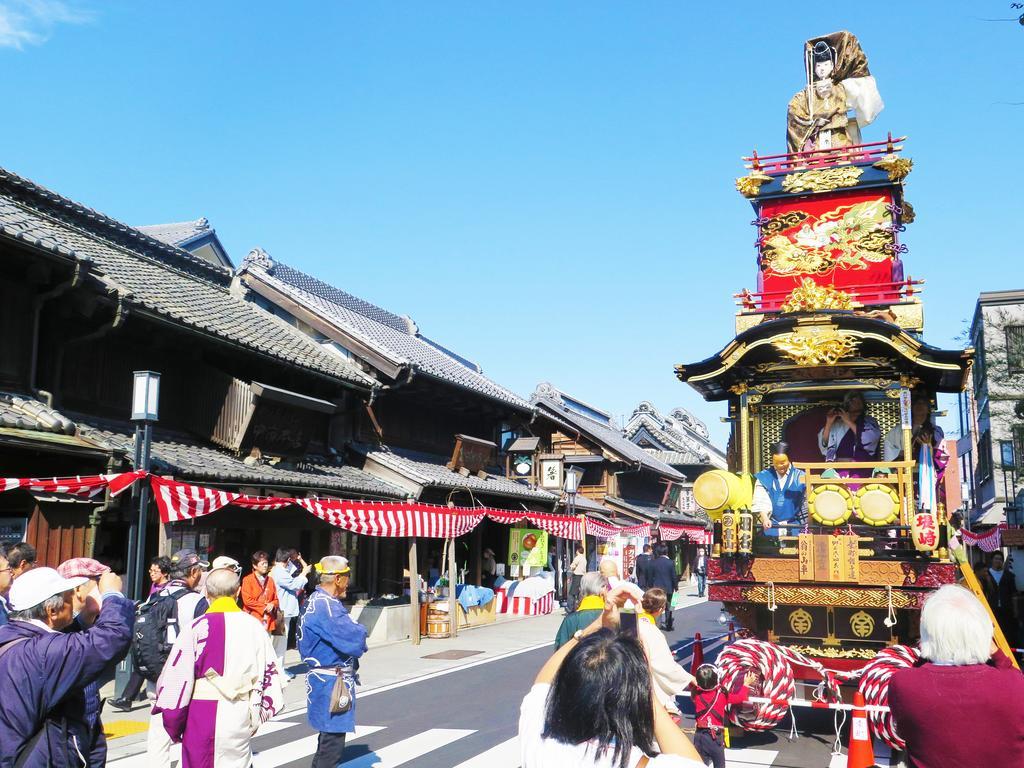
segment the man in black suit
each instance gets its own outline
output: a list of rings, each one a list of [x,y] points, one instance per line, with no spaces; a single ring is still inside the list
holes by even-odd
[[[671,607],[672,598],[678,586],[678,577],[674,563],[668,556],[668,545],[661,541],[655,550],[656,556],[650,565],[651,577],[650,588],[660,588],[664,591],[668,599],[668,604],[664,613],[662,629],[671,632],[674,627],[674,619]]]
[[[652,549],[651,544],[645,544],[641,554],[636,558],[635,565],[635,575],[638,586],[645,591],[652,586],[651,581],[652,575],[651,570],[651,566],[653,562]]]

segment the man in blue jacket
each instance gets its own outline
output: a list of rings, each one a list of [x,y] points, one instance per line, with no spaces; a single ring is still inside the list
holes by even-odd
[[[323,557],[316,567],[320,582],[308,601],[298,629],[298,647],[303,660],[308,665],[307,684],[308,721],[311,727],[319,732],[318,747],[311,768],[335,768],[343,763],[346,734],[355,731],[355,687],[357,680],[358,659],[366,650],[367,629],[352,620],[342,602],[347,592],[350,576],[347,558],[338,556]],[[338,675],[342,676],[351,701],[346,710],[332,712],[332,693]]]
[[[88,580],[82,577],[65,579],[52,568],[34,568],[16,579],[10,590],[10,622],[0,628],[0,690],[18,693],[5,696],[0,712],[0,768],[12,768],[25,753],[25,768],[86,766],[90,740],[83,689],[126,654],[131,639],[134,605],[121,594],[121,578],[109,571],[98,578],[101,608],[94,626],[79,632],[62,632],[73,620],[72,590]]]

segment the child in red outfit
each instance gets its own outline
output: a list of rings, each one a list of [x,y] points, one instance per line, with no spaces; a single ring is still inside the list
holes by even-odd
[[[749,688],[756,679],[754,673],[746,673],[743,684],[737,691],[727,691],[722,684],[719,670],[713,665],[703,664],[696,670],[692,697],[696,715],[696,729],[694,745],[705,764],[711,759],[713,768],[725,768],[724,741],[725,715],[726,707],[742,703],[747,700]]]

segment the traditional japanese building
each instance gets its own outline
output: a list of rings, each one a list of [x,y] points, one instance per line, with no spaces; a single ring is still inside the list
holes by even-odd
[[[559,496],[504,472],[506,448],[527,429],[533,417],[532,405],[485,375],[480,366],[425,335],[410,317],[399,315],[310,276],[257,249],[245,257],[237,279],[259,304],[384,384],[358,412],[347,456],[360,468],[384,482],[401,488],[408,496],[422,502],[551,512]],[[507,526],[485,523],[459,543],[458,565],[479,574],[481,552],[486,545],[500,553],[507,544]],[[405,558],[398,540],[372,539],[385,573],[396,571]],[[440,541],[420,542],[420,570],[427,576],[440,554]]]
[[[724,452],[711,443],[707,426],[690,412],[682,408],[675,408],[665,417],[651,403],[644,401],[637,406],[624,429],[625,437],[684,475],[687,479],[682,485],[680,495],[680,509],[690,513],[699,513],[699,508],[693,500],[692,487],[693,481],[699,474],[712,469],[727,469],[727,459]]]
[[[357,365],[246,300],[227,266],[149,235],[7,171],[0,171],[0,297],[5,331],[0,346],[0,457],[7,477],[41,477],[118,471],[132,466],[133,427],[129,420],[133,370],[152,370],[161,373],[159,420],[154,433],[153,468],[158,473],[219,488],[262,494],[329,495],[367,499],[403,498],[407,490],[366,472],[345,457],[345,446],[358,431],[357,415],[376,397],[381,385]],[[65,558],[95,554],[123,568],[130,522],[136,515],[129,495],[87,500],[36,496],[19,489],[0,495],[4,528],[38,546],[41,562],[53,566]],[[358,558],[354,537],[294,508],[270,514],[229,508],[196,522],[160,527],[153,513],[146,552],[186,545],[243,559],[254,549],[293,545],[315,554],[344,550]],[[220,249],[211,232],[183,242],[188,247]]]

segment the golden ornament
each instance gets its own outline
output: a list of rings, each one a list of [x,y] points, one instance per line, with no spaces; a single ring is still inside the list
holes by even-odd
[[[773,346],[781,353],[800,366],[833,366],[838,360],[852,355],[857,349],[858,341],[851,336],[832,330],[827,332],[811,333],[791,332],[773,341]]]
[[[805,312],[826,309],[834,309],[847,310],[855,308],[855,304],[850,295],[831,286],[820,285],[811,278],[805,278],[789,295],[781,308],[781,313]]]
[[[874,617],[864,611],[859,611],[850,616],[850,624],[851,630],[858,638],[869,638],[874,631],[875,623]]]
[[[760,171],[756,170],[746,176],[735,179],[735,185],[738,191],[746,197],[751,198],[758,196],[762,185],[771,181],[772,177]]]
[[[823,169],[819,169],[789,174],[784,179],[782,183],[782,190],[789,193],[810,192],[825,192],[855,185],[863,173],[863,168],[855,166],[845,166]]]
[[[813,621],[811,616],[808,612],[801,608],[795,610],[790,613],[788,619],[790,627],[795,634],[800,635],[805,635],[811,630]]]
[[[874,163],[873,166],[886,171],[890,181],[897,182],[902,181],[911,172],[913,165],[912,159],[900,157],[894,154],[888,154],[880,160]]]

